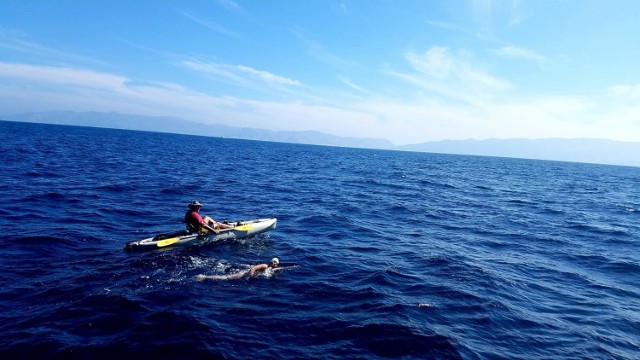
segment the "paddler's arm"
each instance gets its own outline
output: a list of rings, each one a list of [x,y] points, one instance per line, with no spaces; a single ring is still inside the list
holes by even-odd
[[[211,231],[217,234],[218,232],[219,234],[219,230],[214,228],[215,227],[212,227],[204,222],[202,222],[201,225]]]

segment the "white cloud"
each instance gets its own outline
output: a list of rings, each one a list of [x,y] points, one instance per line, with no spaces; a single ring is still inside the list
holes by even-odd
[[[215,63],[216,62],[205,62],[197,60],[185,60],[180,63],[180,65],[192,70],[206,74],[211,76],[224,78],[238,83],[243,83],[244,79],[233,71],[233,67],[228,65]]]
[[[204,20],[191,14],[186,13],[181,11],[180,13],[187,18],[192,21],[209,29],[227,36],[232,37],[238,39],[243,39],[243,37],[237,33],[226,28],[214,22],[208,20]]]
[[[225,99],[214,98],[184,88],[179,85],[155,83],[139,84],[126,77],[83,69],[8,63],[0,62],[0,78],[11,81],[0,81],[0,84],[9,82],[9,85],[0,86],[2,97],[7,102],[0,110],[5,112],[30,111],[65,110],[106,111],[131,111],[135,113],[182,116],[186,112],[192,112],[189,108],[190,104],[206,105],[210,109],[212,104],[223,106],[228,103]]]
[[[0,62],[0,77],[13,78],[40,83],[63,85],[69,85],[94,88],[119,89],[129,80],[125,77],[81,69],[62,67],[43,66]]]
[[[510,28],[520,25],[527,17],[524,10],[522,1],[518,0],[471,0],[471,14],[475,21],[483,37],[487,37],[491,38],[494,28],[505,26]]]
[[[443,47],[434,47],[420,55],[412,52],[409,52],[406,56],[406,58],[413,67],[420,72],[433,78],[442,79],[446,78],[450,75],[451,71],[454,66],[454,62],[448,53],[448,49]]]
[[[472,87],[481,87],[487,90],[504,90],[512,87],[509,82],[493,76],[473,64],[465,53],[451,54],[447,48],[441,47],[434,47],[422,54],[417,54],[413,52],[407,53],[406,58],[413,67],[421,74],[425,75],[428,80],[453,81]]]
[[[375,133],[382,134],[397,144],[418,143],[428,141],[451,139],[527,138],[547,138],[551,137],[568,138],[588,137],[593,138],[608,138],[620,140],[636,141],[640,140],[640,121],[636,120],[640,118],[640,106],[630,107],[624,111],[613,111],[607,106],[589,97],[547,95],[524,99],[512,99],[508,101],[490,101],[465,105],[452,105],[433,98],[426,97],[409,102],[390,99],[378,99],[354,104],[353,108],[374,116],[378,121],[369,125],[375,128]]]
[[[609,91],[612,95],[620,97],[625,97],[640,98],[640,84],[634,85],[621,84],[619,85],[610,86]]]
[[[342,75],[338,77],[339,80],[351,88],[360,92],[366,93],[370,93],[368,91],[352,82],[348,77]]]
[[[299,81],[292,79],[276,75],[266,71],[257,70],[246,66],[238,65],[234,67],[243,72],[255,76],[268,83],[273,83],[287,85],[296,86],[300,86],[302,85]]]
[[[237,2],[230,0],[216,0],[217,3],[221,6],[229,10],[237,12],[242,11],[242,9],[237,3]]]
[[[306,48],[308,54],[318,60],[335,68],[341,69],[348,68],[355,66],[361,66],[361,64],[355,64],[348,60],[332,53],[321,43],[312,39],[306,35],[304,30],[300,28],[293,28],[289,30],[293,35],[301,41]]]
[[[216,77],[220,77],[234,82],[239,85],[249,85],[254,79],[258,79],[267,84],[293,86],[302,86],[302,83],[296,80],[274,74],[266,71],[258,70],[242,65],[232,65],[213,62],[205,62],[197,60],[186,60],[181,63],[181,65],[192,70],[204,73]]]
[[[424,90],[453,101],[463,101],[467,103],[475,103],[493,95],[494,93],[509,89],[513,86],[507,81],[494,76],[473,63],[469,54],[463,52],[451,53],[447,47],[434,47],[421,54],[410,51],[404,57],[416,72],[410,73],[403,73],[395,71],[389,73]]]
[[[56,49],[29,41],[27,33],[12,29],[6,29],[0,26],[0,50],[7,49],[12,53],[17,53],[26,54],[32,59],[55,59],[59,63],[68,62],[105,65],[106,63],[92,58],[88,58]]]
[[[433,140],[454,139],[574,137],[593,137],[640,141],[640,106],[627,101],[627,105],[620,106],[620,99],[612,97],[609,103],[599,97],[542,95],[524,98],[512,93],[508,96],[475,98],[467,102],[453,101],[463,99],[457,93],[475,87],[490,91],[502,91],[505,87],[500,80],[474,66],[467,56],[453,56],[446,51],[438,50],[427,56],[414,55],[415,73],[396,75],[417,86],[412,96],[384,98],[366,91],[367,98],[350,98],[342,104],[326,105],[301,101],[260,101],[248,98],[213,96],[172,83],[142,83],[123,76],[81,69],[8,63],[0,62],[0,98],[4,100],[0,112],[8,113],[9,107],[19,103],[24,104],[23,112],[54,110],[97,111],[114,111],[150,115],[176,116],[205,123],[282,130],[314,130],[344,136],[386,138],[399,145]],[[289,79],[251,68],[212,63],[192,62],[194,69],[244,81],[247,77],[286,86],[299,86]],[[611,88],[613,95],[638,96],[639,85],[619,85]],[[358,89],[348,78],[343,76],[339,80]],[[433,89],[437,95],[421,93],[425,89]]]
[[[533,51],[526,49],[518,47],[512,46],[505,46],[495,51],[498,55],[506,57],[522,59],[534,61],[540,63],[546,62],[547,61],[546,57],[540,55]]]
[[[468,29],[460,25],[454,23],[438,21],[434,20],[427,20],[426,23],[431,26],[435,28],[438,28],[447,30],[460,32],[467,33],[471,33]]]

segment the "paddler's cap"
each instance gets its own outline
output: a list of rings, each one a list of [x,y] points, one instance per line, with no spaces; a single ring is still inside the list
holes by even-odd
[[[188,208],[201,207],[203,206],[199,201],[196,200],[192,201],[188,206],[190,207]]]
[[[279,260],[278,258],[274,258],[270,261],[276,264],[277,265],[279,265]]]

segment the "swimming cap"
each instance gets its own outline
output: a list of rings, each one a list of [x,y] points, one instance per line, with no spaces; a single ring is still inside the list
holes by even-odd
[[[270,261],[273,262],[277,265],[279,265],[279,260],[276,256],[276,258],[274,258]]]

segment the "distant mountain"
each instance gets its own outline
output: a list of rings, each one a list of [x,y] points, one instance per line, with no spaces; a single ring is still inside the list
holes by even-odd
[[[385,149],[392,149],[395,145],[388,140],[367,138],[341,137],[314,131],[274,131],[262,129],[235,127],[216,124],[203,124],[186,120],[178,117],[165,117],[147,116],[117,113],[53,111],[53,112],[28,113],[6,116],[2,116],[5,120],[26,122],[68,125],[123,129],[219,137],[235,138],[266,141],[346,147]]]
[[[411,151],[439,153],[490,156],[548,160],[579,162],[633,166],[640,166],[640,142],[624,142],[600,139],[564,139],[554,138],[533,140],[529,139],[501,139],[479,140],[451,140],[431,142],[397,147],[397,149]]]
[[[234,127],[216,124],[210,125],[193,122],[177,117],[164,117],[146,116],[116,113],[55,111],[57,112],[29,113],[2,117],[6,120],[40,123],[111,128],[231,138],[292,143],[361,148],[398,150],[437,153],[505,157],[621,165],[640,167],[640,142],[623,142],[599,139],[541,139],[537,140],[523,139],[457,140],[448,140],[401,146],[396,146],[389,141],[384,139],[341,137],[314,131],[274,131],[262,129]]]

